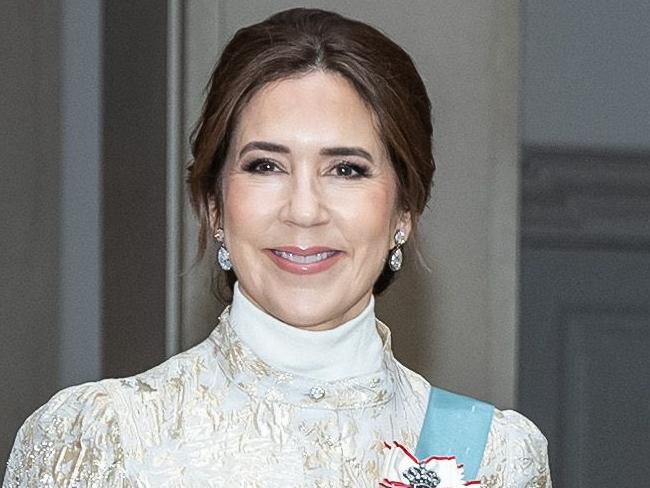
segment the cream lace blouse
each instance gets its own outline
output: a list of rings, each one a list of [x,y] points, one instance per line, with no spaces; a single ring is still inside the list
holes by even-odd
[[[229,310],[225,309],[215,330],[204,342],[142,374],[123,379],[110,379],[64,389],[31,416],[19,430],[2,487],[157,487],[161,488],[218,487],[377,487],[385,456],[384,441],[398,441],[414,449],[424,416],[430,385],[421,377],[402,366],[392,355],[389,329],[378,320],[377,327],[383,343],[381,368],[373,373],[331,381],[317,380],[276,369],[263,361],[239,338],[229,321]],[[545,439],[532,423],[514,411],[496,412],[479,474],[484,488],[551,487]]]

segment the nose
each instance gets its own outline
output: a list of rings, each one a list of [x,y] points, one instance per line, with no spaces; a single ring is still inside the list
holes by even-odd
[[[281,218],[287,223],[298,226],[304,227],[308,227],[325,224],[329,219],[329,215],[326,198],[325,198],[317,176],[305,174],[294,173],[291,177],[290,183],[287,188],[288,193],[282,211]]]

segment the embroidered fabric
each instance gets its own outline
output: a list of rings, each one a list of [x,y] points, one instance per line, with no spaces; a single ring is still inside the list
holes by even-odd
[[[19,431],[8,464],[3,488],[26,487],[213,487],[236,486],[253,488],[296,487],[377,487],[387,453],[383,446],[385,440],[398,440],[406,446],[415,446],[424,415],[430,387],[423,378],[404,367],[392,356],[389,329],[378,320],[377,325],[383,344],[383,365],[376,373],[329,382],[322,382],[281,371],[263,362],[240,340],[228,322],[228,308],[210,336],[199,345],[142,374],[123,379],[110,379],[69,388],[60,392],[28,418]],[[551,488],[545,439],[533,424],[515,411],[496,412],[480,471],[482,486],[493,488]]]

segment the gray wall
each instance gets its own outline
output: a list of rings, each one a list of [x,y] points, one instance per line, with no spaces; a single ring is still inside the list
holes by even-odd
[[[166,12],[157,1],[130,3],[72,0],[46,2],[1,0],[0,7],[0,135],[0,207],[3,217],[0,238],[0,335],[0,479],[16,431],[25,418],[60,388],[105,377],[132,374],[159,363],[165,355],[166,187]]]
[[[2,69],[0,84],[0,210],[2,217],[0,236],[0,337],[0,474],[17,427],[27,414],[45,400],[59,380],[58,320],[60,287],[59,272],[62,258],[61,245],[61,176],[62,170],[60,41],[59,20],[61,12],[59,3],[31,1],[19,3],[3,1],[0,5],[0,65]]]
[[[605,0],[547,0],[524,2],[523,14],[524,54],[522,59],[523,91],[523,143],[529,145],[560,146],[585,146],[612,149],[650,149],[650,63],[648,57],[650,42],[650,6],[646,0],[627,0],[620,2]]]
[[[133,2],[104,2],[103,79],[102,93],[103,99],[102,169],[103,189],[103,248],[102,252],[103,370],[105,376],[128,376],[150,368],[163,360],[165,352],[166,248],[166,84],[167,12],[157,0]]]
[[[521,322],[519,404],[547,435],[554,482],[559,486],[582,487],[591,485],[596,471],[602,485],[629,486],[645,485],[650,474],[647,409],[650,365],[646,351],[650,345],[650,87],[650,4],[643,0],[612,2],[603,0],[524,2],[522,70],[523,139],[522,181]],[[596,446],[608,446],[607,456]]]

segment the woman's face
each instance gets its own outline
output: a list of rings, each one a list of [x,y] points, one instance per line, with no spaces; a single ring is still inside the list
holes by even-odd
[[[315,72],[298,78],[271,83],[256,93],[242,111],[232,138],[223,177],[223,207],[221,224],[225,232],[225,240],[242,292],[261,309],[287,323],[304,329],[319,330],[333,328],[358,315],[368,303],[374,283],[383,268],[396,229],[410,230],[409,214],[397,210],[396,176],[374,127],[372,114],[348,81],[335,74]]]

